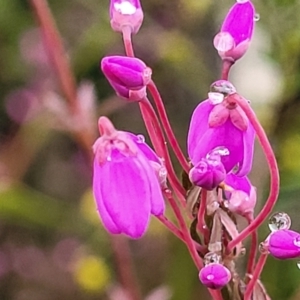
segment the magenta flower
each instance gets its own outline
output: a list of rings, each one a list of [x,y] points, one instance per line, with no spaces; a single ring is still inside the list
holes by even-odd
[[[139,59],[131,57],[121,56],[112,56],[108,57],[104,57],[101,62],[101,68],[104,74],[116,92],[118,96],[134,101],[138,101],[142,99],[146,96],[146,85],[150,82],[152,73],[151,69],[146,66],[144,62]]]
[[[109,232],[114,234],[123,233],[133,238],[140,238],[145,232],[149,222],[150,214],[159,215],[164,213],[165,206],[158,178],[152,164],[154,159],[155,163],[159,164],[160,160],[151,149],[139,137],[127,132],[117,131],[106,117],[99,118],[99,128],[101,135],[94,144],[93,149],[95,155],[94,164],[93,186],[94,194],[98,211],[104,226]]]
[[[252,219],[256,202],[256,188],[252,185],[250,181],[246,176],[242,177],[237,176],[234,174],[228,174],[224,182],[226,186],[225,194],[228,200],[226,200],[226,206],[229,210],[238,214],[246,217]]]
[[[194,166],[195,166],[212,151],[219,151],[221,154],[221,161],[227,173],[234,171],[237,176],[245,176],[250,172],[252,164],[255,132],[252,125],[248,120],[241,108],[234,106],[227,102],[226,98],[214,104],[216,99],[214,94],[214,99],[209,99],[202,102],[195,109],[192,116],[189,129],[187,142],[189,158]],[[222,154],[226,151],[226,155]]]
[[[224,60],[229,59],[227,60],[235,61],[242,57],[246,52],[250,44],[253,35],[255,12],[255,8],[250,0],[242,3],[235,3],[229,11],[222,25],[221,30],[214,38],[214,45],[218,52],[221,58]]]
[[[196,185],[206,189],[211,190],[218,186],[226,177],[226,171],[221,161],[221,156],[218,150],[216,150],[206,156],[208,157],[203,158],[190,170],[189,175],[190,181]]]
[[[200,270],[199,274],[199,278],[202,283],[207,287],[213,289],[220,289],[226,285],[231,279],[231,274],[229,270],[224,266],[222,264],[216,263],[211,263],[206,265]]]
[[[267,240],[268,248],[269,253],[276,258],[281,259],[288,259],[300,257],[300,234],[297,232],[290,230],[278,230],[273,232],[269,235],[269,236]]]
[[[143,20],[143,13],[140,2],[139,0],[110,0],[110,13],[111,25],[113,30],[118,32],[122,32],[123,27],[128,26],[131,28],[131,33],[137,33],[142,24]]]

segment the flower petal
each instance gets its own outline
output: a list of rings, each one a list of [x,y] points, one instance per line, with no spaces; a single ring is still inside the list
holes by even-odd
[[[151,193],[148,179],[148,175],[140,162],[145,158],[139,154],[135,157],[122,157],[122,159],[117,159],[113,156],[111,160],[104,164],[102,168],[101,187],[104,205],[112,219],[123,232],[133,238],[139,238],[144,234],[148,226],[151,207],[150,205]]]
[[[196,164],[211,151],[217,147],[226,147],[229,151],[229,155],[222,156],[221,159],[227,173],[231,171],[242,159],[243,153],[243,133],[233,125],[229,118],[223,125],[215,128],[209,128],[198,141],[198,142],[193,152],[193,157],[192,155],[191,160],[194,165]]]
[[[211,111],[214,107],[215,106],[211,104],[209,100],[205,100],[199,104],[195,109],[191,118],[188,134],[187,142],[188,154],[190,158],[194,157],[194,153],[195,149],[198,144],[198,143],[201,138],[209,128],[208,121],[209,115]]]

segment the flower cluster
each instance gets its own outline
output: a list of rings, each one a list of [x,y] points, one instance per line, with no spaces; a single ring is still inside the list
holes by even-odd
[[[228,81],[229,73],[234,63],[244,55],[250,45],[255,26],[255,8],[250,0],[237,1],[230,9],[218,33],[213,40],[213,44],[222,60],[222,74],[210,87],[207,99],[199,103],[192,114],[187,137],[187,146],[188,158],[183,155],[171,127],[159,92],[151,77],[152,71],[144,62],[134,56],[131,35],[137,33],[142,23],[143,14],[140,2],[136,0],[111,0],[110,15],[112,28],[123,35],[126,56],[116,56],[104,57],[101,62],[101,69],[118,96],[128,101],[138,102],[154,151],[145,142],[143,137],[124,131],[117,131],[106,117],[100,117],[99,122],[100,138],[96,141],[93,148],[95,156],[93,189],[98,211],[104,226],[111,233],[116,234],[123,233],[133,238],[139,238],[145,233],[151,214],[155,215],[164,225],[185,243],[199,271],[199,279],[216,299],[223,299],[219,290],[228,286],[228,291],[234,299],[250,299],[256,285],[261,283],[257,280],[264,264],[264,259],[258,260],[256,268],[257,238],[256,231],[271,211],[278,197],[279,181],[277,164],[270,144],[248,101],[239,94],[233,84]],[[251,183],[248,176],[251,171],[254,151],[254,141],[256,134],[265,154],[271,174],[270,194],[260,213],[255,218],[256,189]],[[271,233],[261,248],[265,250],[262,257],[268,252],[277,258],[293,258],[299,256],[300,235],[286,227]],[[240,278],[235,270],[236,261],[245,250],[241,242],[251,234],[252,239],[245,278]],[[165,136],[169,143],[184,171],[182,185],[174,170],[166,143]],[[165,217],[165,198],[178,220],[179,228]],[[237,215],[244,217],[249,224],[241,233],[235,220]],[[183,213],[186,209],[193,219],[192,222],[186,222]],[[151,94],[156,107],[156,111],[147,97],[147,91]],[[265,292],[264,299],[269,299]]]

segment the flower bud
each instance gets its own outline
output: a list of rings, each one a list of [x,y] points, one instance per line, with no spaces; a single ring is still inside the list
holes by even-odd
[[[118,32],[122,32],[122,28],[126,26],[130,27],[132,33],[136,34],[141,26],[143,21],[143,13],[140,2],[139,0],[110,0],[110,13],[111,25],[113,30]]]
[[[150,82],[152,70],[146,66],[144,62],[139,59],[133,57],[119,56],[111,56],[109,57],[104,57],[101,62],[101,68],[104,74],[116,92],[118,96],[128,99],[132,101],[138,101],[142,99],[146,96],[146,85]]]
[[[269,236],[267,241],[268,245],[268,250],[271,255],[276,258],[281,259],[288,259],[300,257],[300,233],[290,230],[279,230],[272,232]]]
[[[222,264],[216,263],[213,263],[206,265],[200,270],[199,274],[199,278],[202,283],[207,287],[213,289],[220,289],[226,285],[231,279],[231,274],[229,270],[224,266]]]
[[[206,158],[202,158],[190,171],[189,174],[190,181],[196,185],[206,189],[211,190],[215,188],[225,179],[226,175],[226,171],[222,163],[219,155],[212,155]]]
[[[234,62],[243,56],[246,52],[250,44],[252,37],[254,25],[255,13],[255,8],[250,0],[242,3],[238,2],[234,4],[228,13],[222,25],[221,30],[215,37],[213,43],[218,52],[220,56],[223,60],[230,60]]]

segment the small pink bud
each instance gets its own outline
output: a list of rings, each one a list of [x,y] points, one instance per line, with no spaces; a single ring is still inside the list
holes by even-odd
[[[235,61],[242,57],[246,52],[250,44],[252,38],[254,26],[255,16],[255,9],[251,1],[239,2],[235,3],[230,10],[227,15],[222,25],[220,32],[215,36],[214,41],[214,45],[218,52],[220,56],[223,60],[228,60]]]
[[[208,190],[211,190],[215,188],[225,179],[226,175],[226,171],[221,161],[220,155],[216,154],[211,154],[206,157],[201,159],[189,172],[189,177],[192,183]]]
[[[110,0],[110,13],[111,25],[113,30],[118,32],[122,32],[122,29],[127,26],[131,28],[132,33],[136,34],[141,26],[143,21],[143,13],[140,2],[139,0]]]
[[[231,274],[229,270],[224,266],[222,264],[216,263],[212,263],[205,266],[200,270],[199,274],[199,278],[202,283],[207,287],[213,289],[220,289],[226,285],[231,279]]]
[[[118,96],[134,101],[138,101],[142,99],[146,96],[146,85],[150,82],[152,73],[151,69],[146,66],[144,62],[139,59],[133,57],[119,56],[112,56],[108,57],[104,57],[101,62],[101,68],[104,74],[116,92]]]
[[[274,257],[280,259],[288,259],[300,257],[300,233],[290,230],[278,230],[273,232],[269,235],[269,236],[267,240],[269,253]]]

